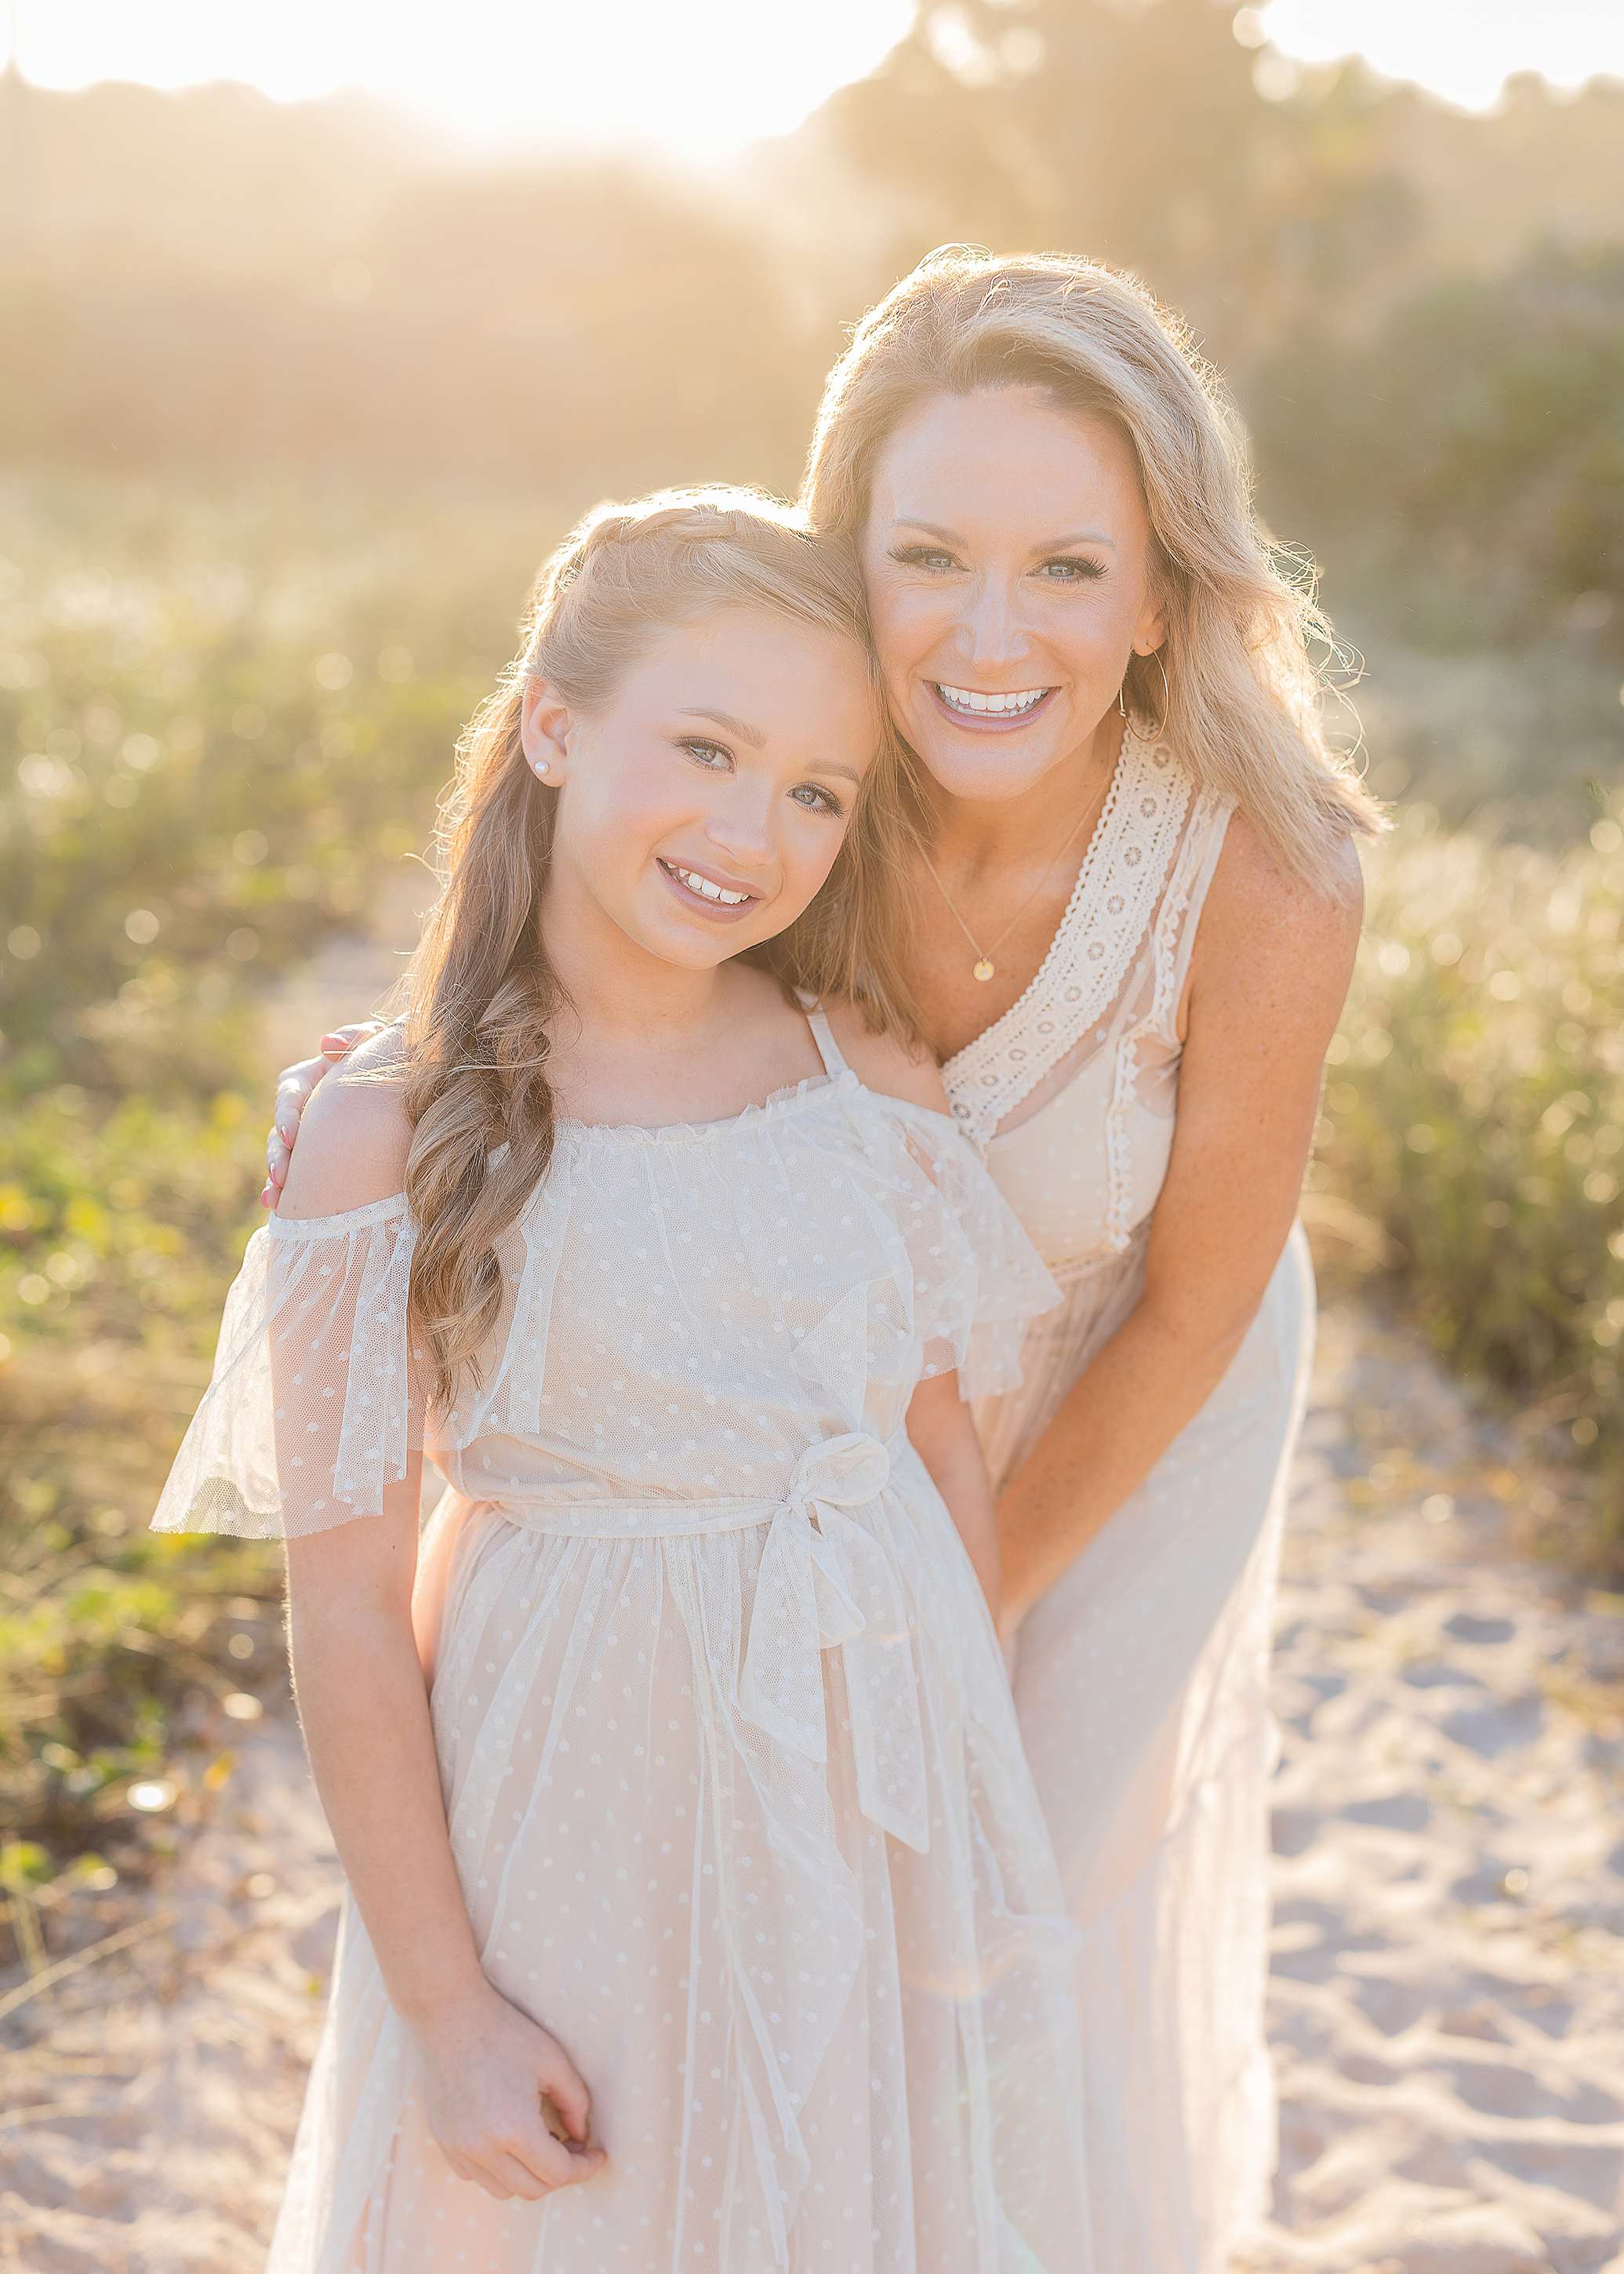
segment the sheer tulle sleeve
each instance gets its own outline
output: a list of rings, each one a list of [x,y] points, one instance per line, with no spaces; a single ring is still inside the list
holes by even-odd
[[[297,1537],[382,1510],[384,1489],[405,1478],[410,1455],[423,1444],[423,1401],[407,1338],[407,1292],[415,1232],[402,1197],[337,1216],[270,1224],[255,1232],[227,1300],[211,1382],[184,1439],[152,1522],[156,1531],[215,1532],[258,1538]]]
[[[907,1148],[928,1180],[931,1201],[904,1224],[914,1271],[914,1332],[925,1348],[927,1374],[957,1368],[963,1397],[977,1398],[1010,1390],[1021,1382],[1020,1353],[1031,1320],[1056,1306],[1061,1292],[970,1141],[943,1115],[920,1113],[911,1119]]]
[[[884,1281],[871,1284],[861,1327],[833,1314],[801,1349],[798,1369],[838,1388],[834,1344],[846,1345],[853,1397],[863,1372],[862,1337],[867,1336],[868,1373],[888,1377],[898,1357],[887,1348],[888,1334],[898,1331],[912,1350],[912,1372],[928,1376],[957,1370],[966,1398],[998,1393],[1019,1384],[1019,1354],[1030,1321],[1057,1305],[1060,1291],[973,1147],[945,1116],[857,1090],[847,1103],[853,1135],[862,1140],[853,1180],[865,1199],[876,1245],[891,1260]]]

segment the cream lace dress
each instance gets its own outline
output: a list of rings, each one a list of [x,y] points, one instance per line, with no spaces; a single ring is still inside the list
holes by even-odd
[[[1021,1626],[1014,1681],[1022,1730],[1082,1942],[1079,1970],[1094,2263],[1116,2274],[1214,2274],[1266,2204],[1274,2158],[1274,2105],[1262,2021],[1268,1926],[1267,1787],[1275,1752],[1266,1691],[1273,1599],[1288,1471],[1312,1352],[1313,1289],[1301,1229],[1293,1233],[1244,1344],[1204,1408]],[[1143,1284],[1147,1236],[1174,1141],[1180,1050],[1176,1020],[1203,902],[1222,849],[1229,810],[1196,789],[1168,749],[1131,732],[1073,896],[1038,977],[1019,1003],[943,1070],[955,1111],[1062,1289],[1064,1303],[1034,1322],[1021,1355],[1022,1383],[977,1404],[977,1419],[996,1485],[1014,1476],[1080,1373],[1134,1308]]]
[[[418,1600],[433,1648],[432,1720],[454,1854],[486,1974],[505,1996],[557,2033],[590,2084],[604,2172],[541,2205],[495,2202],[453,2176],[423,2123],[410,2047],[351,1907],[269,2263],[272,2274],[1071,2274],[1088,2266],[1071,1928],[991,1624],[963,1546],[903,1427],[921,1374],[959,1366],[970,1385],[1011,1387],[1024,1327],[1056,1293],[971,1148],[946,1118],[874,1096],[843,1069],[726,1123],[650,1131],[562,1125],[553,1164],[511,1239],[506,1306],[477,1395],[425,1416],[407,1346],[405,1291],[415,1233],[402,1199],[257,1232],[229,1301],[214,1378],[159,1506],[157,1527],[293,1534],[373,1511],[420,1442],[450,1481],[423,1545]]]

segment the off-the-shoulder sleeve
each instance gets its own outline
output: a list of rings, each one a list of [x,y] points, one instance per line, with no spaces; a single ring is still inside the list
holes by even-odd
[[[156,1531],[224,1532],[255,1538],[298,1537],[382,1510],[385,1488],[404,1480],[410,1455],[423,1444],[423,1397],[409,1348],[407,1297],[415,1231],[402,1197],[338,1216],[267,1224],[253,1235],[227,1301],[210,1386],[187,1432],[152,1522]]]

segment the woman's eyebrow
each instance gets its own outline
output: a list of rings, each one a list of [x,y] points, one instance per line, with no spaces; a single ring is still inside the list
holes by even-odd
[[[709,720],[757,749],[763,748],[766,738],[761,731],[733,715],[702,707],[680,706],[679,715],[698,718]]]
[[[1093,544],[1115,551],[1120,549],[1116,540],[1102,531],[1087,530],[1045,539],[1031,548],[1034,556],[1064,550],[1078,545]],[[906,528],[916,531],[953,546],[962,546],[966,541],[960,532],[909,516],[898,516],[891,524],[893,531]]]

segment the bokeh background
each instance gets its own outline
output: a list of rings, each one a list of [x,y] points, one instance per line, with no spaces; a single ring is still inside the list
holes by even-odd
[[[207,1369],[222,1291],[254,1223],[271,1068],[375,999],[426,892],[418,863],[459,727],[508,655],[533,568],[583,505],[658,482],[722,477],[793,491],[823,376],[858,313],[935,244],[1077,248],[1133,270],[1186,315],[1244,415],[1271,529],[1317,563],[1345,652],[1327,659],[1337,722],[1395,814],[1392,840],[1372,855],[1370,933],[1332,1065],[1306,1207],[1325,1278],[1403,1311],[1518,1426],[1529,1458],[1502,1485],[1527,1538],[1603,1587],[1624,1580],[1624,44],[1601,9],[1178,0],[879,0],[808,10],[734,4],[436,11],[100,5],[15,6],[0,111],[0,1825],[14,1942],[34,1960],[51,1886],[139,1878],[223,1760],[217,1736],[278,1687],[278,1565],[261,1550],[153,1540],[142,1527]]]

